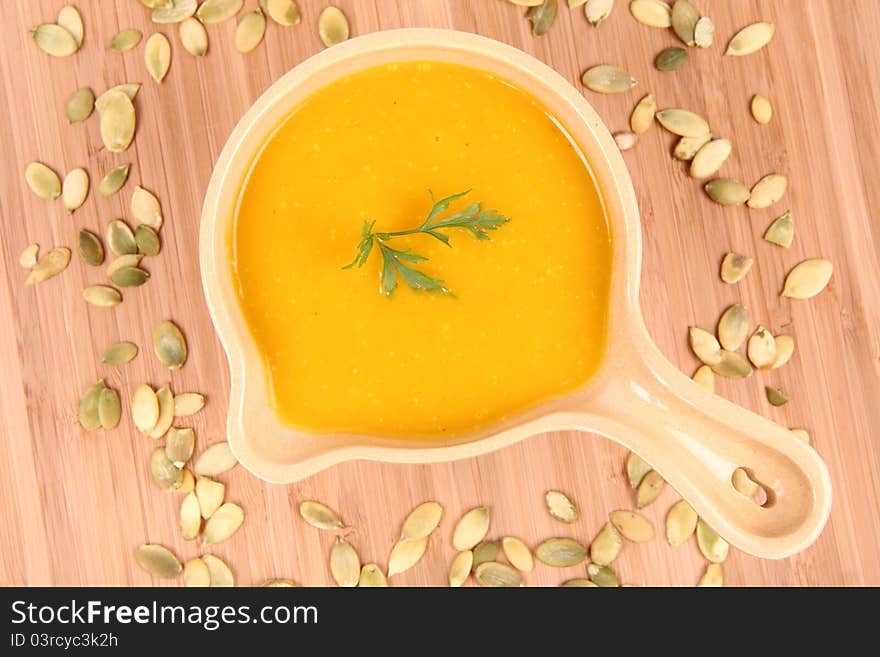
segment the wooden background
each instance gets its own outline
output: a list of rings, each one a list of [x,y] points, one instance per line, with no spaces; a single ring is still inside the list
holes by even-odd
[[[321,47],[315,26],[324,1],[300,0],[304,21],[292,29],[270,24],[264,44],[247,56],[233,50],[234,21],[209,27],[210,54],[199,61],[182,50],[175,26],[154,26],[137,0],[74,0],[84,15],[86,36],[82,51],[67,59],[51,59],[32,44],[28,29],[54,18],[63,0],[3,0],[0,10],[0,243],[1,491],[4,516],[0,542],[0,585],[148,585],[155,582],[135,565],[132,552],[142,541],[164,543],[185,559],[199,554],[199,546],[182,540],[175,521],[180,497],[160,492],[150,481],[146,462],[153,443],[136,434],[126,410],[118,430],[84,433],[76,423],[77,400],[86,387],[103,376],[126,397],[144,380],[159,386],[170,380],[149,351],[149,335],[159,321],[171,316],[186,330],[191,353],[187,366],[169,377],[174,391],[203,391],[210,403],[193,421],[199,448],[223,438],[229,374],[202,297],[197,256],[199,213],[213,163],[237,119],[269,84]],[[879,250],[880,240],[880,4],[873,0],[693,0],[717,25],[716,45],[709,51],[692,50],[684,69],[662,74],[651,67],[656,52],[677,42],[673,33],[636,24],[622,0],[599,30],[564,5],[549,35],[534,39],[520,9],[501,0],[340,0],[355,35],[404,26],[430,26],[472,31],[516,45],[553,66],[577,86],[583,69],[602,62],[623,64],[641,82],[628,94],[610,97],[585,92],[613,131],[626,129],[631,108],[643,94],[653,90],[661,106],[688,107],[708,117],[715,133],[732,139],[735,153],[723,171],[749,182],[775,169],[790,175],[790,191],[782,205],[768,210],[724,209],[709,202],[670,155],[671,138],[655,126],[626,157],[638,194],[644,234],[642,302],[649,331],[667,356],[690,374],[697,365],[685,342],[689,324],[712,327],[723,308],[738,300],[774,332],[790,332],[797,340],[797,353],[789,366],[739,382],[719,381],[719,393],[784,425],[806,427],[830,468],[835,488],[831,520],[817,544],[802,554],[783,561],[763,561],[732,550],[724,571],[731,585],[880,585],[880,377]],[[416,503],[436,498],[447,510],[422,564],[392,580],[393,585],[444,585],[451,556],[451,528],[463,510],[482,503],[492,506],[491,537],[513,534],[533,544],[554,535],[571,535],[589,543],[612,509],[632,507],[632,496],[622,472],[625,450],[593,436],[568,433],[539,436],[500,452],[467,461],[427,466],[348,463],[292,486],[266,485],[239,467],[225,476],[228,498],[246,509],[245,527],[217,550],[245,585],[285,576],[309,586],[330,583],[327,558],[333,537],[305,525],[294,509],[301,499],[317,498],[341,510],[362,559],[385,565],[403,517]],[[63,276],[27,289],[17,256],[27,243],[74,246],[80,226],[102,233],[108,220],[126,214],[131,189],[139,183],[156,192],[165,208],[164,251],[147,264],[153,279],[113,311],[87,307],[79,294],[104,275],[74,259]],[[128,80],[144,83],[136,102],[140,124],[132,150],[117,156],[102,149],[97,118],[69,127],[62,108],[69,93],[86,84],[97,92]],[[58,203],[41,202],[24,185],[23,167],[37,158],[61,172],[85,165],[95,184],[111,165],[131,160],[133,173],[122,193],[106,199],[95,192],[71,219]],[[628,545],[614,565],[624,582],[648,585],[693,585],[704,569],[695,543],[673,550],[659,537],[645,546]],[[173,64],[163,85],[154,84],[143,67],[143,45],[121,56],[103,48],[115,31],[129,27],[164,32],[172,40]],[[791,303],[778,297],[784,272],[804,257],[830,257],[836,268],[829,290],[811,301]],[[744,58],[721,58],[727,39],[755,19],[776,22],[777,35],[766,51]],[[543,508],[542,493],[550,487],[568,491],[581,507],[582,520],[570,528],[551,520]],[[784,204],[794,211],[797,239],[787,252],[762,241],[760,236]],[[728,249],[756,256],[755,270],[739,286],[726,286],[717,278],[720,259]],[[117,339],[132,339],[144,349],[135,362],[115,370],[99,365],[100,351]],[[769,95],[775,107],[774,121],[763,128],[750,119],[748,104],[753,93]],[[527,583],[552,586],[584,572],[582,567],[559,571],[539,565]],[[678,496],[669,487],[647,513],[662,536],[663,518]],[[762,394],[765,382],[780,385],[792,395],[790,404],[774,410]]]

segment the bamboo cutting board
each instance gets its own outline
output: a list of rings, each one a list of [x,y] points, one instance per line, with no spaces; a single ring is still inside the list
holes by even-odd
[[[198,543],[182,541],[176,521],[180,496],[160,492],[151,482],[146,461],[154,444],[133,429],[126,404],[119,429],[86,433],[76,423],[77,400],[101,376],[127,398],[140,382],[206,393],[209,405],[193,419],[198,449],[224,438],[229,373],[202,297],[197,256],[199,213],[213,163],[238,118],[273,81],[321,47],[315,23],[325,2],[300,0],[304,21],[291,29],[269,24],[265,42],[248,56],[233,49],[235,20],[209,27],[210,54],[199,61],[182,50],[175,26],[155,26],[137,0],[76,0],[87,29],[82,50],[68,59],[49,58],[32,43],[28,29],[54,19],[63,0],[4,0],[0,13],[0,144],[0,318],[0,412],[4,457],[0,462],[0,493],[6,517],[0,543],[0,585],[150,585],[156,583],[134,564],[133,549],[143,542],[163,543],[184,559],[200,554]],[[670,154],[672,136],[652,127],[626,155],[642,213],[644,248],[641,298],[648,328],[663,352],[690,375],[697,365],[685,342],[689,324],[712,328],[723,309],[737,301],[750,307],[754,321],[795,336],[798,351],[789,365],[739,382],[718,381],[718,393],[786,426],[807,428],[831,471],[835,496],[830,522],[816,545],[796,557],[771,563],[732,550],[723,568],[731,585],[880,585],[880,285],[878,281],[880,237],[880,43],[880,5],[873,0],[693,1],[717,25],[716,44],[708,51],[691,50],[689,63],[675,73],[659,73],[651,64],[661,48],[677,44],[672,31],[647,28],[631,18],[624,0],[597,30],[563,4],[549,34],[534,39],[521,9],[501,0],[339,0],[355,35],[399,27],[430,26],[472,31],[515,45],[547,62],[577,86],[583,69],[599,63],[620,63],[640,81],[630,93],[607,97],[584,91],[612,131],[625,130],[634,102],[652,90],[662,107],[685,106],[708,117],[716,134],[732,139],[734,151],[723,172],[750,182],[771,171],[786,172],[791,182],[785,202],[768,210],[724,209],[711,203]],[[421,466],[350,462],[291,486],[267,485],[240,468],[224,475],[228,498],[246,509],[242,531],[212,551],[230,563],[242,585],[257,584],[270,577],[287,577],[306,585],[329,585],[328,555],[333,538],[305,524],[295,511],[300,500],[319,499],[339,510],[353,529],[350,538],[364,560],[385,565],[405,514],[418,503],[433,498],[445,505],[445,516],[420,565],[392,579],[392,585],[444,585],[452,555],[451,529],[463,510],[484,503],[492,508],[491,538],[515,535],[532,545],[557,534],[590,542],[613,509],[633,507],[633,495],[623,475],[624,449],[589,434],[551,433],[473,460]],[[85,267],[76,255],[62,276],[26,289],[17,254],[30,242],[74,248],[80,227],[102,233],[109,219],[128,215],[128,199],[136,183],[155,191],[164,206],[163,252],[146,265],[153,276],[147,286],[126,291],[124,303],[110,311],[85,306],[80,290],[103,279],[102,270]],[[647,585],[695,585],[705,566],[694,542],[672,550],[662,537],[665,514],[678,497],[669,487],[646,512],[659,536],[647,545],[628,545],[614,565],[623,582]],[[98,91],[127,81],[144,83],[136,102],[139,124],[133,148],[111,155],[101,146],[97,118],[70,127],[62,109],[69,94],[83,85]],[[31,160],[41,160],[60,172],[85,166],[95,186],[109,166],[131,161],[132,175],[122,193],[106,198],[94,192],[73,217],[29,192],[22,171]],[[169,36],[174,54],[170,73],[161,86],[151,81],[143,66],[143,44],[122,56],[104,49],[111,35],[128,26]],[[836,272],[828,290],[808,302],[779,299],[784,273],[803,258],[831,258]],[[171,317],[185,330],[191,351],[186,367],[169,375],[150,352],[151,329]],[[733,32],[756,20],[773,21],[778,32],[767,50],[744,58],[720,57]],[[543,508],[543,493],[550,488],[566,490],[581,507],[581,521],[568,527],[551,519]],[[751,274],[738,286],[723,285],[718,276],[719,262],[727,250],[751,254],[757,261]],[[783,204],[793,210],[797,239],[787,251],[760,239]],[[135,341],[142,352],[130,365],[113,369],[99,365],[103,348],[121,338]],[[531,585],[554,585],[585,572],[582,567],[558,570],[539,565],[526,579]],[[771,125],[758,126],[748,114],[753,93],[768,95],[776,111]],[[762,391],[767,384],[780,386],[792,396],[787,406],[771,408]]]

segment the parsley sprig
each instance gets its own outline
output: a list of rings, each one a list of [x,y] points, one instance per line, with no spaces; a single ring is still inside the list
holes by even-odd
[[[433,207],[422,224],[416,228],[393,232],[374,232],[375,221],[364,221],[355,259],[342,269],[348,269],[365,265],[374,247],[378,247],[382,260],[380,280],[380,293],[390,297],[397,287],[399,278],[413,289],[451,294],[444,281],[433,277],[411,266],[427,261],[426,257],[413,253],[411,249],[402,250],[391,247],[387,242],[396,237],[419,234],[428,235],[451,247],[450,238],[443,230],[459,228],[468,231],[477,240],[491,240],[487,231],[497,229],[510,219],[494,210],[483,210],[480,202],[473,203],[461,210],[443,218],[439,216],[448,210],[451,203],[467,195],[471,189],[435,201],[433,193],[429,190]]]

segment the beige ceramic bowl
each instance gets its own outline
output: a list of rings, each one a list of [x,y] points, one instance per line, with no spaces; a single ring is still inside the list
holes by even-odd
[[[517,49],[483,37],[453,31],[410,29],[374,33],[337,45],[300,64],[268,89],[243,117],[227,141],[214,170],[204,203],[200,240],[202,279],[212,317],[229,359],[231,377],[228,436],[231,448],[244,466],[267,482],[292,482],[348,459],[367,459],[410,464],[472,457],[546,431],[583,430],[609,437],[643,457],[687,500],[701,517],[737,548],[761,557],[778,558],[803,550],[818,536],[829,514],[831,490],[827,469],[814,450],[785,429],[704,390],[668,362],[649,339],[640,311],[638,293],[641,251],[639,213],[628,171],[605,125],[580,92],[550,68]],[[363,435],[315,435],[281,424],[271,409],[262,362],[241,313],[234,289],[230,261],[231,227],[240,185],[254,156],[275,127],[304,98],[335,79],[372,65],[405,60],[437,60],[465,64],[500,74],[543,101],[570,132],[590,162],[612,225],[614,248],[608,351],[598,372],[585,387],[565,397],[541,405],[502,425],[450,441],[397,440]],[[737,467],[744,467],[770,491],[770,501],[762,508],[734,490],[730,478]]]

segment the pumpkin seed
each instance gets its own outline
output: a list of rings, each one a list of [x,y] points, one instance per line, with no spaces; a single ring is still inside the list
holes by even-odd
[[[523,541],[517,538],[508,536],[503,538],[501,543],[503,551],[507,559],[513,567],[522,572],[531,572],[534,567],[534,561],[530,550]]]
[[[646,507],[653,503],[661,493],[665,483],[662,477],[656,471],[652,470],[645,475],[636,492],[636,500],[637,508],[641,509]]]
[[[107,107],[115,92],[121,92],[127,96],[129,100],[133,102],[141,86],[139,83],[124,83],[113,87],[107,90],[98,97],[95,101],[95,108],[99,113],[104,111]]]
[[[626,92],[636,84],[636,81],[627,71],[620,67],[612,65],[597,65],[585,71],[582,77],[582,82],[586,87],[595,92],[609,94],[614,94]]]
[[[520,587],[523,583],[523,579],[521,573],[508,565],[492,561],[478,565],[475,570],[474,575],[476,580],[481,586],[488,587]]]
[[[715,392],[715,385],[714,374],[710,367],[706,365],[701,365],[696,371],[692,377],[694,381],[710,392]]]
[[[671,508],[666,517],[666,536],[668,542],[673,548],[683,544],[693,535],[696,530],[698,519],[697,515],[688,502],[681,500]]]
[[[619,534],[629,541],[636,543],[644,543],[653,539],[655,534],[653,526],[647,519],[640,515],[631,511],[625,510],[619,510],[611,512],[610,517],[611,522]]]
[[[340,9],[334,6],[327,6],[321,13],[319,17],[318,29],[320,37],[326,48],[346,40],[349,38],[349,25],[347,19]]]
[[[372,563],[364,565],[361,569],[360,575],[358,583],[358,587],[388,587],[388,583],[386,578],[377,564]]]
[[[179,523],[183,540],[192,540],[197,537],[201,529],[202,520],[198,500],[194,492],[189,492],[183,499],[180,506],[179,515]]]
[[[756,93],[752,98],[750,106],[750,110],[753,117],[756,122],[763,125],[767,124],[771,121],[773,112],[771,102],[765,97]]]
[[[178,23],[190,17],[195,13],[197,6],[197,0],[172,0],[170,5],[155,7],[150,19],[155,23],[162,24]]]
[[[715,336],[709,332],[698,327],[691,327],[689,330],[689,336],[690,346],[694,354],[705,364],[711,366],[717,364],[721,359],[721,346]]]
[[[222,442],[211,445],[202,452],[196,460],[193,467],[195,474],[201,477],[205,476],[212,477],[223,473],[234,467],[238,462],[236,458],[233,454],[227,442]]]
[[[619,581],[613,570],[606,566],[593,563],[587,565],[587,572],[591,581],[599,587],[619,587]]]
[[[765,386],[765,390],[767,398],[770,404],[776,407],[784,405],[789,401],[788,397],[781,389],[769,386]]]
[[[726,139],[715,139],[710,141],[700,148],[691,161],[690,176],[696,179],[705,179],[716,173],[728,158],[732,151],[732,146],[730,141]]]
[[[141,254],[127,254],[117,257],[109,263],[106,269],[106,275],[110,277],[114,276],[117,271],[124,268],[131,267],[135,267],[139,264],[143,257]]]
[[[205,545],[211,545],[218,544],[227,540],[238,531],[244,519],[244,513],[240,506],[236,504],[227,502],[223,504],[206,520],[202,540]]]
[[[237,50],[242,53],[248,53],[254,50],[260,43],[263,39],[266,27],[266,19],[261,9],[258,8],[253,11],[245,15],[238,24],[235,33],[235,45]]]
[[[78,410],[78,420],[83,429],[90,431],[96,429],[101,426],[101,422],[99,412],[99,405],[101,393],[107,387],[102,379],[90,387],[80,399]]]
[[[195,483],[195,493],[197,497],[202,517],[207,520],[223,503],[225,495],[225,485],[208,477],[200,476]]]
[[[192,455],[195,441],[195,434],[193,428],[179,428],[173,427],[167,430],[165,448],[167,457],[178,467],[182,468]]]
[[[747,360],[738,353],[722,349],[721,352],[721,360],[716,364],[711,366],[714,373],[728,378],[737,379],[746,378],[752,374],[752,369]]]
[[[173,403],[173,413],[175,417],[185,417],[193,415],[202,409],[205,404],[205,399],[203,395],[199,393],[180,393],[174,396]]]
[[[95,98],[93,91],[87,87],[83,87],[74,92],[68,99],[65,108],[67,117],[70,124],[80,123],[89,117],[94,110]]]
[[[121,415],[121,404],[118,392],[110,388],[105,387],[101,391],[98,402],[98,414],[101,426],[105,429],[113,429],[118,425]]]
[[[210,587],[234,587],[234,576],[231,570],[227,564],[219,558],[210,554],[201,556],[209,571],[210,575]]]
[[[564,523],[573,523],[578,520],[579,514],[578,509],[575,503],[566,495],[560,491],[552,490],[545,493],[545,501],[547,510],[552,517]]]
[[[183,494],[187,494],[195,489],[195,481],[192,474],[189,470],[185,469],[183,471],[183,478],[181,483],[175,490],[176,493]]]
[[[168,39],[161,33],[154,33],[146,42],[144,53],[144,60],[147,70],[151,76],[157,83],[161,83],[169,70],[171,61],[171,48]]]
[[[78,252],[85,263],[91,266],[98,266],[102,264],[104,260],[104,253],[103,246],[97,235],[85,229],[80,229],[78,237]]]
[[[178,576],[182,569],[180,562],[172,552],[163,546],[155,544],[143,544],[136,549],[135,556],[137,562],[145,571],[158,578],[165,579],[172,579]]]
[[[157,256],[161,249],[161,244],[157,233],[155,229],[145,224],[140,224],[135,231],[135,239],[138,250],[141,254],[148,256]]]
[[[129,255],[133,255],[137,253],[137,246],[134,235],[131,229],[125,222],[120,219],[115,219],[108,223],[105,236],[106,241],[111,251],[118,256]]]
[[[535,557],[541,562],[547,565],[555,567],[564,567],[578,565],[587,557],[587,548],[574,539],[568,538],[552,538],[543,542],[536,548]]]
[[[109,365],[119,365],[128,363],[136,357],[138,349],[134,343],[126,341],[121,341],[113,344],[105,350],[102,356],[102,363]]]
[[[140,30],[134,29],[125,29],[115,34],[108,43],[108,49],[121,53],[130,50],[138,45],[142,38],[142,34]]]
[[[778,335],[774,337],[776,349],[776,357],[770,369],[776,369],[787,363],[791,358],[794,352],[795,344],[793,337],[788,335]]]
[[[795,266],[789,273],[786,278],[781,296],[796,299],[807,299],[819,294],[828,285],[833,273],[833,266],[830,261],[823,259],[808,259]]]
[[[801,428],[790,428],[791,433],[795,435],[799,439],[808,444],[810,443],[810,435],[805,429]]]
[[[451,563],[449,573],[449,586],[456,588],[462,586],[471,572],[473,563],[473,552],[469,550],[458,552]]]
[[[400,539],[405,540],[424,538],[430,535],[438,526],[442,516],[443,508],[438,502],[430,501],[418,505],[405,519],[401,530]]]
[[[697,22],[694,29],[694,41],[696,46],[702,48],[708,48],[712,46],[714,42],[715,30],[715,26],[712,20],[706,16],[702,16]]]
[[[643,97],[635,107],[630,118],[630,126],[633,133],[641,134],[647,131],[653,123],[654,115],[657,110],[657,105],[656,100],[653,94],[649,93]]]
[[[77,8],[71,5],[65,5],[59,12],[56,19],[56,23],[61,27],[68,31],[74,39],[78,50],[81,45],[84,37],[84,27],[82,18]]]
[[[764,239],[771,243],[787,248],[792,244],[794,237],[794,225],[792,215],[790,211],[786,211],[785,213],[776,218],[768,228],[764,235]]]
[[[121,292],[111,287],[104,285],[94,285],[86,287],[83,291],[83,297],[86,302],[97,307],[110,308],[115,306],[122,302]]]
[[[727,253],[722,261],[721,270],[721,277],[724,282],[730,284],[738,283],[750,270],[754,262],[752,258],[741,254],[733,253]]]
[[[613,9],[614,0],[586,0],[585,9],[585,14],[587,19],[593,27],[598,27],[601,22],[607,19]]]
[[[753,481],[745,469],[741,468],[737,468],[732,475],[731,480],[734,489],[760,506],[766,502],[767,497],[766,492],[761,485]]]
[[[774,336],[764,327],[759,325],[754,333],[749,340],[747,349],[749,359],[756,368],[761,369],[766,369],[772,366],[776,358],[776,346]]]
[[[73,54],[79,49],[75,38],[68,30],[56,24],[42,24],[33,30],[32,35],[35,42],[39,48],[49,55],[56,57],[65,57]]]
[[[758,51],[770,42],[775,32],[775,28],[774,24],[765,22],[759,22],[750,25],[739,31],[731,40],[725,53],[726,56],[744,56]]]
[[[142,384],[134,390],[132,397],[132,419],[137,429],[143,433],[149,433],[155,426],[159,417],[159,402],[155,391],[147,384]]]
[[[111,281],[120,287],[137,287],[146,283],[149,278],[149,273],[146,271],[137,267],[123,267],[113,272],[111,277]]]
[[[153,193],[138,185],[132,193],[130,204],[130,209],[133,216],[138,225],[146,225],[156,230],[161,228],[163,221],[163,216],[160,203]]]
[[[584,578],[574,578],[567,581],[560,585],[562,587],[598,587],[598,585],[588,579]]]
[[[750,194],[748,188],[737,180],[728,178],[717,178],[710,181],[704,185],[704,189],[710,198],[717,203],[725,206],[740,205],[750,200]]]
[[[173,412],[173,396],[169,386],[164,386],[155,392],[159,405],[159,416],[154,426],[149,433],[149,436],[154,439],[158,439],[166,435],[172,425],[174,417]],[[184,462],[188,459],[192,451],[190,447],[189,454],[186,459],[178,459],[172,458],[172,452],[168,449],[171,439],[170,434],[166,442],[166,451],[171,459],[178,467],[182,467]]]
[[[71,213],[80,208],[85,201],[89,190],[89,177],[87,172],[81,168],[77,168],[70,171],[65,177],[62,183],[62,199],[65,210]]]
[[[297,584],[288,579],[274,578],[265,581],[262,585],[262,587],[297,587]]]
[[[352,545],[337,535],[330,556],[330,566],[331,574],[336,583],[341,587],[355,587],[358,583],[360,572],[360,560]]]
[[[243,5],[243,0],[204,0],[196,12],[197,17],[205,24],[210,24],[224,21],[236,15],[241,9]]]
[[[479,542],[483,540],[488,531],[490,519],[489,507],[481,506],[470,510],[463,515],[455,526],[453,534],[453,545],[457,551],[469,550],[474,548]]]
[[[39,251],[39,244],[33,243],[24,248],[19,256],[19,264],[22,268],[29,269],[33,268],[36,264]]]
[[[394,546],[389,557],[388,566],[388,577],[401,573],[411,568],[419,562],[426,550],[428,540],[427,536],[419,539],[400,540]]]
[[[728,543],[715,532],[710,526],[701,519],[697,522],[696,532],[699,549],[705,558],[712,563],[721,563],[726,559],[729,549]]]
[[[262,7],[273,21],[282,26],[291,26],[299,24],[301,17],[300,9],[295,0],[261,0]]]
[[[667,3],[661,0],[633,0],[630,4],[630,11],[633,17],[639,22],[647,26],[662,29],[669,28],[672,23],[671,8]]]
[[[675,108],[658,111],[655,116],[658,121],[665,129],[674,134],[684,137],[702,137],[710,132],[708,123],[700,116],[693,112],[687,110]]]
[[[674,31],[681,41],[688,46],[695,46],[695,29],[700,17],[700,15],[688,0],[676,0],[672,7],[671,16],[671,24]]]
[[[632,489],[637,489],[646,474],[652,470],[651,466],[634,452],[630,452],[627,458],[626,465],[626,472],[629,483]]]
[[[201,558],[196,557],[187,561],[183,567],[183,581],[185,587],[209,587],[211,583],[211,577],[207,566]]]
[[[544,0],[541,4],[529,8],[526,14],[526,18],[532,23],[532,35],[536,37],[540,37],[547,33],[552,25],[555,21],[558,10],[558,4],[557,0]]]
[[[607,565],[613,562],[619,555],[623,548],[623,542],[615,527],[611,522],[607,522],[594,539],[590,546],[590,558],[593,563],[603,565]]]
[[[153,343],[154,351],[160,362],[171,370],[180,369],[187,360],[187,346],[183,335],[178,327],[169,319],[159,324],[153,334]]]
[[[670,72],[678,69],[687,61],[687,51],[679,47],[670,47],[661,51],[654,60],[655,68],[662,72]]]
[[[40,198],[46,200],[54,200],[61,195],[61,181],[58,175],[50,168],[46,165],[40,162],[35,161],[29,163],[25,170],[25,175],[26,181],[31,190]]]
[[[96,103],[100,120],[100,131],[104,145],[111,152],[123,152],[128,148],[133,139],[136,127],[136,118],[135,109],[129,96],[123,90],[111,90],[103,94]]]
[[[676,144],[673,153],[674,158],[681,161],[688,161],[692,160],[700,149],[712,139],[711,133],[707,133],[698,137],[681,137]]]
[[[635,146],[638,140],[638,135],[630,132],[619,132],[612,135],[620,151],[625,151],[629,150]]]
[[[473,567],[474,569],[484,562],[493,561],[496,559],[499,549],[499,545],[497,541],[483,541],[473,548]]]
[[[711,563],[707,565],[704,575],[700,579],[698,585],[700,587],[723,587],[723,572],[721,564],[715,563]]]
[[[740,304],[734,304],[727,309],[722,315],[718,324],[718,336],[720,344],[723,348],[732,351],[738,350],[746,340],[749,331],[750,315],[749,310]]]
[[[328,530],[342,529],[346,527],[338,513],[329,507],[317,501],[303,501],[299,507],[299,511],[302,518],[309,524],[319,529]]]
[[[760,180],[752,187],[748,201],[749,208],[764,208],[769,207],[779,201],[784,195],[787,188],[787,179],[783,174],[773,173],[766,176]]]
[[[192,55],[196,57],[202,57],[207,53],[208,47],[208,37],[207,32],[203,24],[198,20],[190,16],[179,24],[179,35],[184,49]]]
[[[28,276],[25,281],[25,285],[34,285],[45,281],[57,275],[66,269],[69,263],[71,254],[70,250],[65,247],[55,247],[40,258],[32,268]]]
[[[163,447],[158,447],[151,453],[150,460],[150,470],[154,481],[161,490],[169,491],[178,489],[182,483],[183,479],[183,471],[175,466],[168,458]]]
[[[114,194],[125,184],[129,174],[130,164],[127,163],[110,169],[99,184],[98,190],[102,195],[107,196]]]

